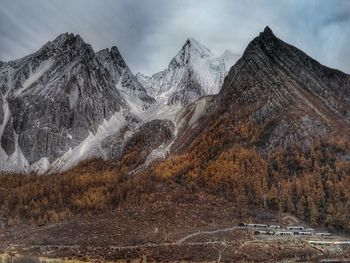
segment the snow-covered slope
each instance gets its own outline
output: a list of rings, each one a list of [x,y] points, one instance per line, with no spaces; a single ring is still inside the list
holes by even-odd
[[[168,68],[149,77],[139,73],[136,75],[139,81],[148,91],[152,95],[159,101],[165,102],[168,104],[177,104],[186,105],[205,95],[218,93],[223,83],[224,78],[230,68],[238,58],[238,56],[229,51],[225,51],[223,55],[217,57],[206,47],[194,39],[188,39],[179,52],[171,61]]]

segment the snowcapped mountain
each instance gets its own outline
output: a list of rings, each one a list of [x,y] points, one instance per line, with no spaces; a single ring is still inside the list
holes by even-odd
[[[50,168],[53,163],[62,165],[66,163],[62,158],[80,160],[90,157],[92,151],[101,150],[100,143],[104,138],[117,130],[127,122],[138,122],[137,118],[133,113],[136,104],[140,108],[136,109],[139,113],[155,103],[135,77],[125,63],[116,47],[110,50],[103,50],[95,54],[90,45],[85,43],[80,36],[66,33],[49,42],[36,52],[21,59],[0,64],[0,136],[1,140],[0,155],[0,170],[24,172],[34,171],[44,171]]]
[[[186,105],[204,95],[215,94],[219,92],[229,68],[231,67],[238,58],[238,56],[229,51],[225,51],[221,56],[217,57],[206,47],[194,39],[190,38],[185,43],[179,52],[171,61],[168,68],[149,77],[139,73],[136,75],[139,82],[147,89],[149,93],[159,101],[165,102],[168,104],[177,104]]]
[[[226,134],[225,143],[230,143],[235,127],[244,123],[258,127],[254,139],[257,148],[264,153],[279,148],[297,144],[304,148],[311,144],[313,139],[322,136],[347,136],[349,129],[350,76],[346,74],[323,66],[301,51],[277,38],[268,27],[262,33],[251,42],[237,63],[238,56],[228,51],[217,57],[208,49],[193,39],[188,39],[180,51],[172,60],[167,69],[148,77],[141,74],[134,76],[116,47],[96,52],[77,35],[62,34],[33,54],[14,61],[0,63],[0,170],[23,172],[57,172],[71,168],[81,161],[92,158],[117,159],[128,164],[132,171],[137,171],[154,160],[174,153],[187,151],[210,130],[215,135],[210,141],[222,140],[221,134]],[[235,63],[226,77],[229,66]],[[216,138],[215,130],[222,131]]]

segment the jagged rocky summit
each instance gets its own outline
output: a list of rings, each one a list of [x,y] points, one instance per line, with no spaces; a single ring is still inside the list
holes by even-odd
[[[36,52],[21,59],[1,64],[0,71],[1,102],[0,121],[1,125],[0,132],[1,141],[0,154],[0,170],[24,172],[49,169],[50,164],[66,153],[77,147],[90,136],[109,132],[99,130],[103,124],[112,132],[125,122],[137,119],[132,112],[136,104],[142,110],[146,109],[156,102],[150,97],[127,66],[116,47],[109,50],[103,50],[95,54],[90,45],[85,43],[80,36],[66,33],[49,42]],[[132,96],[133,101],[128,100]]]

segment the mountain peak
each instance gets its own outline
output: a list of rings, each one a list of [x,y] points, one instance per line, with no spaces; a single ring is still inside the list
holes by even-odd
[[[84,41],[79,34],[75,35],[72,33],[65,32],[67,33],[63,33],[58,36],[52,41],[50,41],[50,43],[61,44],[63,44],[69,42],[76,42],[80,44],[86,43]]]
[[[170,62],[167,69],[152,75],[152,77],[146,77],[140,74],[137,75],[139,82],[146,87],[157,100],[165,101],[169,104],[177,104],[186,105],[204,95],[208,95],[218,93],[228,70],[238,58],[232,52],[228,51],[221,56],[215,56],[209,49],[193,38],[188,38],[178,53]]]
[[[53,41],[54,42],[60,42],[70,38],[74,38],[74,34],[72,33],[65,32],[67,33],[63,33],[57,36]]]
[[[263,33],[266,35],[273,35],[273,33],[270,27],[268,26],[267,25],[264,29]]]
[[[263,31],[263,32],[260,33],[258,37],[261,42],[266,43],[270,42],[277,38],[274,34],[270,27],[266,26]]]
[[[204,59],[209,59],[207,58],[215,57],[214,56],[210,50],[198,41],[192,38],[188,38],[184,44],[181,49],[173,59],[169,65],[169,68],[177,68],[181,66],[197,64]]]
[[[103,49],[97,52],[96,55],[102,61],[113,61],[114,64],[120,66],[118,67],[126,68],[127,66],[117,47],[113,45],[111,49],[105,48],[107,49]]]
[[[255,52],[258,50],[265,52],[266,51],[272,51],[281,42],[274,34],[270,27],[266,26],[262,32],[249,43],[243,55],[243,56],[251,53],[251,51]]]
[[[121,55],[118,48],[116,46],[112,46],[111,51],[110,49],[110,53],[114,56],[122,57],[121,56]]]
[[[189,37],[189,39],[188,37],[185,43],[186,44],[192,45],[196,45],[203,46],[200,42],[193,38]]]
[[[109,50],[109,48],[105,48],[97,52],[98,54],[111,55],[121,55],[117,47],[116,46],[112,46]]]
[[[205,46],[198,41],[193,38],[188,38],[182,48],[180,52],[185,50],[186,51],[193,54],[194,53],[198,54],[202,56],[211,56],[213,55],[211,51]]]
[[[78,50],[85,49],[91,54],[93,53],[92,46],[88,44],[84,42],[84,41],[79,34],[75,35],[72,33],[63,33],[58,36],[53,40],[46,43],[39,51],[42,52],[42,51],[46,52],[59,51],[71,49]]]
[[[188,37],[185,43],[185,45],[192,45],[195,44],[193,45],[197,44],[202,45],[198,42],[200,41],[198,41],[193,38],[189,37],[189,39]]]

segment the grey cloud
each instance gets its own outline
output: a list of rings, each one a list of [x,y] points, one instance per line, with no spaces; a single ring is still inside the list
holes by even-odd
[[[252,0],[248,1],[228,0],[174,0],[170,1],[158,0],[36,0],[0,0],[0,60],[9,60],[22,57],[39,49],[43,44],[64,32],[79,34],[96,50],[117,45],[133,72],[141,71],[149,74],[163,69],[188,37],[193,37],[218,53],[228,49],[241,54],[249,42],[268,24],[281,39],[300,48],[324,64],[350,73],[349,45],[350,41],[350,1],[342,0]]]

